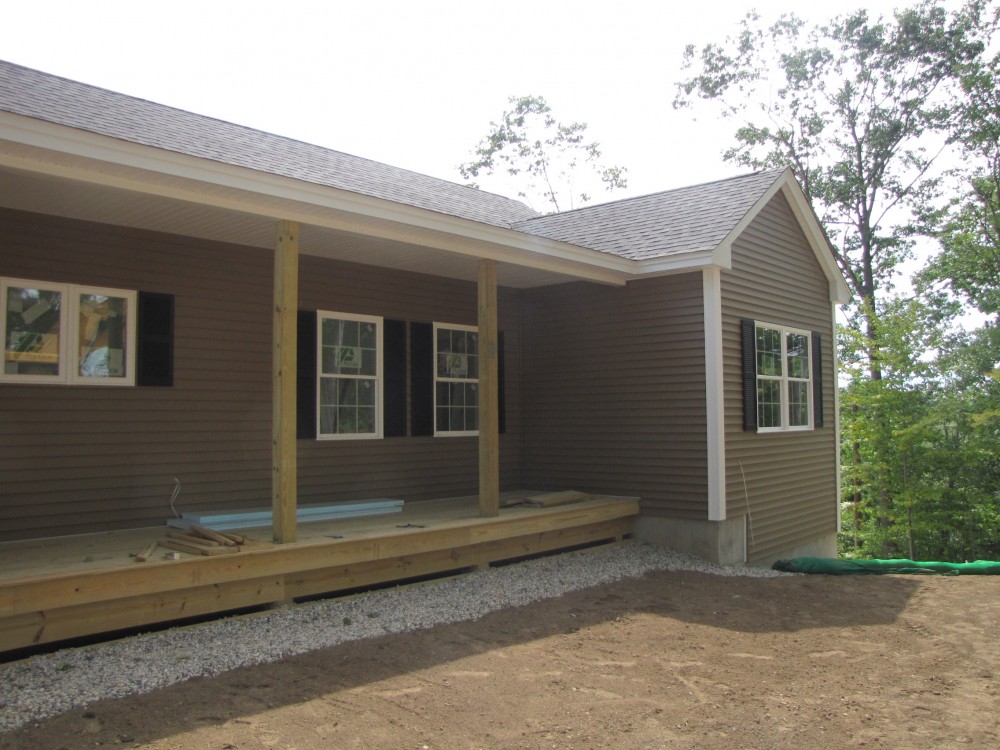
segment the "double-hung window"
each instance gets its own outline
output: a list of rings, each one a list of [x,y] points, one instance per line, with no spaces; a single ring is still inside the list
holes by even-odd
[[[136,291],[13,279],[2,279],[0,283],[0,336],[3,342],[3,358],[0,380],[12,382],[111,385],[135,385]]]
[[[382,436],[383,338],[383,318],[319,311],[317,328],[318,368],[317,389],[318,439],[377,438]]]
[[[434,323],[434,336],[435,386],[434,391],[435,435],[442,436],[478,435],[479,426],[479,386],[478,331],[476,327]]]
[[[811,334],[805,331],[759,322],[755,326],[757,427],[758,431],[800,430],[811,429],[813,425],[813,369],[811,360],[812,348]]]

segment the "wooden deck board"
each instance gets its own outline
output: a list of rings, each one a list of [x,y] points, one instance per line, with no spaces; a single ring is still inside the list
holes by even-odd
[[[242,530],[252,540],[239,553],[212,557],[181,553],[179,560],[164,559],[164,549],[142,564],[130,556],[154,540],[165,539],[166,527],[0,544],[0,651],[106,631],[432,574],[629,534],[640,503],[634,498],[595,496],[577,504],[549,508],[517,506],[503,508],[498,517],[480,517],[476,497],[408,503],[402,513],[301,524],[296,543],[272,545],[269,527]],[[505,492],[508,500],[519,495]]]

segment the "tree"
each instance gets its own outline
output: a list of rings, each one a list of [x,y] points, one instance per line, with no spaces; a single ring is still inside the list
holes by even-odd
[[[674,107],[689,107],[696,98],[718,103],[724,116],[737,121],[736,144],[725,152],[724,159],[756,169],[792,165],[834,244],[837,261],[856,297],[851,324],[863,329],[870,377],[881,378],[876,295],[892,286],[897,266],[907,257],[906,209],[925,205],[936,193],[939,176],[933,170],[940,148],[929,149],[933,133],[944,134],[951,120],[956,66],[973,58],[983,49],[980,41],[970,39],[966,16],[951,16],[928,1],[897,13],[892,21],[871,20],[864,9],[810,29],[799,19],[789,14],[764,29],[754,12],[743,19],[741,34],[698,50],[690,44],[685,52],[684,69],[698,68],[694,76],[678,84]]]
[[[933,229],[943,248],[915,277],[916,288],[927,304],[945,318],[976,309],[984,321],[976,328],[954,332],[936,350],[933,376],[929,381],[926,416],[898,433],[897,439],[906,454],[919,454],[919,472],[908,498],[926,528],[917,523],[916,536],[929,555],[957,559],[1000,558],[1000,98],[995,85],[1000,82],[1000,54],[971,60],[960,68],[963,96],[959,101],[953,126],[953,137],[962,150],[964,168],[960,170],[965,187]],[[964,8],[986,39],[997,29],[1000,8],[974,3]]]
[[[917,284],[925,294],[935,288],[945,288],[954,296],[986,316],[993,316],[995,325],[1000,326],[1000,90],[1000,52],[991,57],[973,58],[958,69],[964,95],[957,105],[952,135],[961,148],[967,168],[963,171],[966,189],[934,229],[943,251],[917,276]],[[987,4],[972,3],[964,11],[971,16],[970,23],[981,30],[981,36],[988,38],[1000,27],[1000,6],[990,9]]]
[[[546,100],[539,96],[510,97],[511,108],[504,112],[499,122],[490,122],[490,131],[479,143],[474,152],[475,159],[459,166],[460,174],[467,180],[501,171],[524,182],[518,195],[529,201],[539,197],[556,212],[588,202],[592,197],[579,184],[596,182],[610,190],[627,188],[626,168],[618,166],[603,166],[599,161],[602,155],[598,141],[586,141],[587,124],[580,122],[564,124],[555,118]]]

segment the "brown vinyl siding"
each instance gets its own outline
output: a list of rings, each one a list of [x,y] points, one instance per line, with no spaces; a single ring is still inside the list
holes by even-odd
[[[271,505],[271,345],[272,253],[265,250],[0,209],[0,276],[170,293],[175,295],[175,356],[173,388],[0,384],[0,540],[158,525],[170,515],[169,500],[176,476],[183,485],[177,508],[233,508]],[[301,502],[390,497],[412,500],[475,493],[478,479],[477,438],[406,438],[298,443]],[[438,321],[476,324],[476,284],[304,257],[301,261],[301,306],[415,321]],[[500,324],[506,335],[507,432],[501,439],[502,485],[519,486],[518,293],[500,290]]]
[[[372,440],[299,441],[299,496],[302,503],[360,499],[383,496],[414,500],[474,494],[478,491],[478,437],[401,437]],[[303,257],[300,264],[300,308],[373,315],[414,322],[477,325],[477,288],[475,283]],[[501,287],[498,294],[498,326],[505,334],[505,399],[506,430],[500,441],[501,488],[520,487],[519,316],[519,292]]]
[[[641,496],[644,512],[701,518],[706,516],[706,449],[705,370],[701,273],[692,273],[637,282],[619,288],[579,283],[523,291],[524,485],[546,489],[574,489]]]
[[[828,282],[783,196],[777,195],[733,245],[732,270],[722,272],[722,302],[725,416],[727,516],[750,513],[750,532],[747,539],[749,560],[762,559],[799,543],[836,530],[836,484],[834,382],[834,338],[832,328],[832,310]],[[766,433],[743,432],[742,426],[741,351],[739,322],[742,317],[821,333],[822,337],[824,427],[809,431]]]

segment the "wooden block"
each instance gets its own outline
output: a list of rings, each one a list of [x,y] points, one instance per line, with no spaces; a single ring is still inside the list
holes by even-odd
[[[235,546],[236,542],[211,529],[198,524],[192,524],[189,531],[204,538],[226,546]]]
[[[208,547],[213,548],[223,546],[213,540],[209,540],[202,537],[172,529],[167,531],[167,537],[191,545],[202,547]]]
[[[508,498],[500,498],[500,507],[503,508],[511,507],[519,505],[522,505],[526,503],[526,498],[522,497],[512,497]]]
[[[239,551],[238,547],[228,547],[224,546],[206,547],[196,545],[174,539],[168,539],[159,543],[163,546],[190,554],[211,556],[230,553],[235,553]]]
[[[145,562],[149,560],[158,545],[158,542],[152,542],[145,547],[138,553],[134,557],[137,562]]]
[[[527,497],[525,501],[526,504],[538,507],[550,507],[575,503],[590,498],[589,494],[577,491],[568,490],[566,491],[544,493]]]

